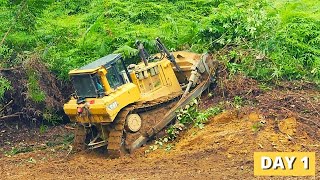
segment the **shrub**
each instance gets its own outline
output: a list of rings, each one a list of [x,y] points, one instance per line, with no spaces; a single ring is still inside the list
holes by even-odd
[[[28,94],[31,99],[32,100],[37,103],[44,102],[45,98],[45,94],[44,93],[40,88],[39,83],[38,85],[39,78],[36,72],[32,70],[31,69],[28,73]]]
[[[198,108],[198,101],[199,100],[195,99],[194,100],[184,107],[177,112],[177,123],[168,127],[166,131],[168,135],[168,139],[172,140],[176,138],[180,131],[181,131],[186,127],[191,124],[194,126],[200,128],[198,129],[202,129],[204,128],[204,124],[207,122],[209,117],[214,116],[222,112],[222,108],[218,106],[211,107],[201,112]]]
[[[1,76],[0,79],[0,100],[2,100],[6,91],[10,90],[12,88],[11,86],[11,82],[6,79],[6,78]]]

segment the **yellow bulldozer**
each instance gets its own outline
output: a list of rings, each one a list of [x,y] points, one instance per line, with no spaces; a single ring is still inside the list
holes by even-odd
[[[142,62],[138,64],[131,64],[127,66],[121,54],[110,54],[78,69],[69,72],[70,78],[74,86],[75,92],[71,99],[64,106],[64,110],[71,120],[77,124],[75,131],[74,148],[81,149],[86,148],[93,149],[106,146],[108,155],[112,158],[119,157],[124,153],[131,152],[137,148],[145,144],[158,133],[175,120],[176,115],[176,111],[187,104],[192,100],[200,95],[214,81],[215,65],[210,57],[206,54],[202,54],[204,55],[182,51],[174,52],[170,53],[158,37],[155,43],[160,52],[152,56],[145,50],[142,43],[136,42]]]

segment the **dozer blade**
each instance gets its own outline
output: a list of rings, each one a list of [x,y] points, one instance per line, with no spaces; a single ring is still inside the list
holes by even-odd
[[[212,81],[211,76],[209,76],[207,80],[198,85],[192,92],[188,93],[185,97],[181,98],[177,104],[168,112],[167,112],[162,120],[157,124],[150,129],[148,130],[146,134],[141,136],[136,140],[133,142],[129,148],[130,153],[134,151],[136,149],[147,143],[147,141],[159,132],[169,124],[176,116],[176,111],[183,107],[189,103],[195,98],[201,96],[202,92],[207,89]]]

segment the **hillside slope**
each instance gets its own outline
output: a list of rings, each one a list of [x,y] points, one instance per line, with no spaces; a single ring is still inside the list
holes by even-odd
[[[160,149],[144,155],[144,149],[141,149],[132,155],[113,160],[107,159],[101,154],[91,153],[87,153],[71,155],[66,158],[66,153],[59,153],[47,151],[41,151],[19,155],[12,158],[1,158],[2,172],[2,177],[6,179],[28,179],[32,178],[39,179],[63,179],[67,178],[88,179],[96,178],[127,179],[139,179],[146,178],[161,179],[165,178],[176,179],[197,179],[201,178],[208,179],[249,179],[253,178],[253,152],[262,151],[311,151],[319,153],[320,140],[310,138],[302,127],[300,122],[296,122],[294,118],[285,120],[284,121],[289,128],[287,131],[275,131],[275,126],[277,126],[274,121],[268,120],[265,126],[258,132],[253,132],[252,129],[253,124],[261,120],[259,114],[253,112],[242,117],[237,117],[237,115],[229,112],[226,112],[213,118],[207,126],[202,130],[192,129],[185,133],[183,137],[176,143],[174,149],[168,152]],[[291,136],[285,135],[290,131],[294,132]],[[317,167],[317,174],[320,173],[319,165]],[[317,164],[320,163],[318,157]],[[29,161],[32,157],[33,161]]]
[[[160,179],[166,178],[179,179],[253,179],[253,153],[261,151],[277,151],[281,152],[290,151],[313,152],[320,153],[320,122],[318,114],[320,107],[320,96],[317,90],[306,88],[302,89],[295,85],[293,89],[278,89],[261,92],[257,95],[251,83],[242,80],[242,84],[247,84],[239,90],[225,86],[225,102],[228,103],[228,98],[232,97],[232,92],[242,96],[247,103],[239,108],[230,108],[217,116],[211,117],[202,130],[195,126],[179,135],[177,140],[170,142],[171,150],[166,151],[165,147],[150,151],[152,143],[138,150],[132,154],[116,159],[107,159],[105,153],[97,151],[92,151],[70,154],[70,146],[63,138],[61,143],[54,141],[52,137],[68,137],[72,130],[61,127],[48,131],[48,136],[42,136],[43,139],[25,142],[33,149],[29,152],[15,154],[6,152],[5,156],[0,156],[1,177],[8,179],[64,179],[68,178],[75,179],[109,178],[114,179],[141,179],[145,178]],[[202,97],[202,108],[211,107],[223,99],[220,93],[213,97],[206,95]],[[316,174],[319,178],[320,168],[316,165]],[[318,157],[316,164],[320,164],[320,160]],[[256,106],[251,106],[254,101]],[[231,85],[237,84],[231,81]],[[216,94],[220,91],[215,89]],[[16,148],[22,145],[17,144]],[[261,179],[270,179],[266,177]]]
[[[170,49],[181,50],[188,50],[201,53],[209,51],[214,52],[224,47],[235,47],[223,59],[231,70],[242,71],[252,77],[266,81],[281,79],[301,79],[319,82],[320,74],[319,20],[320,14],[320,1],[306,0],[283,1],[279,0],[252,0],[248,1],[236,0],[180,0],[149,1],[133,0],[128,1],[108,0],[78,1],[74,0],[48,1],[12,1],[0,1],[1,13],[0,20],[5,23],[0,28],[0,34],[3,34],[0,46],[1,58],[9,62],[0,64],[4,66],[10,66],[17,53],[35,52],[40,55],[43,59],[60,78],[67,79],[67,72],[71,69],[76,68],[112,52],[122,52],[130,62],[137,61],[134,41],[141,40],[152,53],[156,50],[153,41],[156,37],[160,37]],[[242,51],[244,49],[249,51],[250,55]]]

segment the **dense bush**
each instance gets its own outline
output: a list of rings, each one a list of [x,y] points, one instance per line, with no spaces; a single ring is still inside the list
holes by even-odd
[[[37,1],[33,0],[21,1],[0,0],[0,19],[3,23],[0,30],[5,40],[0,46],[0,51],[5,51],[7,56],[0,55],[1,58],[14,58],[16,53],[27,51],[37,51],[56,74],[65,79],[69,70],[83,65],[109,53],[122,51],[128,60],[133,61],[138,60],[133,58],[137,52],[133,49],[135,40],[140,39],[151,52],[155,52],[153,38],[160,37],[170,49],[179,50],[189,50],[201,53],[207,51],[216,52],[222,48],[228,50],[220,59],[225,60],[231,72],[241,71],[254,78],[265,81],[301,79],[320,83],[320,2],[311,0],[294,0],[290,1],[272,0],[251,0],[247,1],[235,0],[164,0],[160,1],[134,0],[124,1],[116,0],[68,1],[64,0],[56,1]]]

